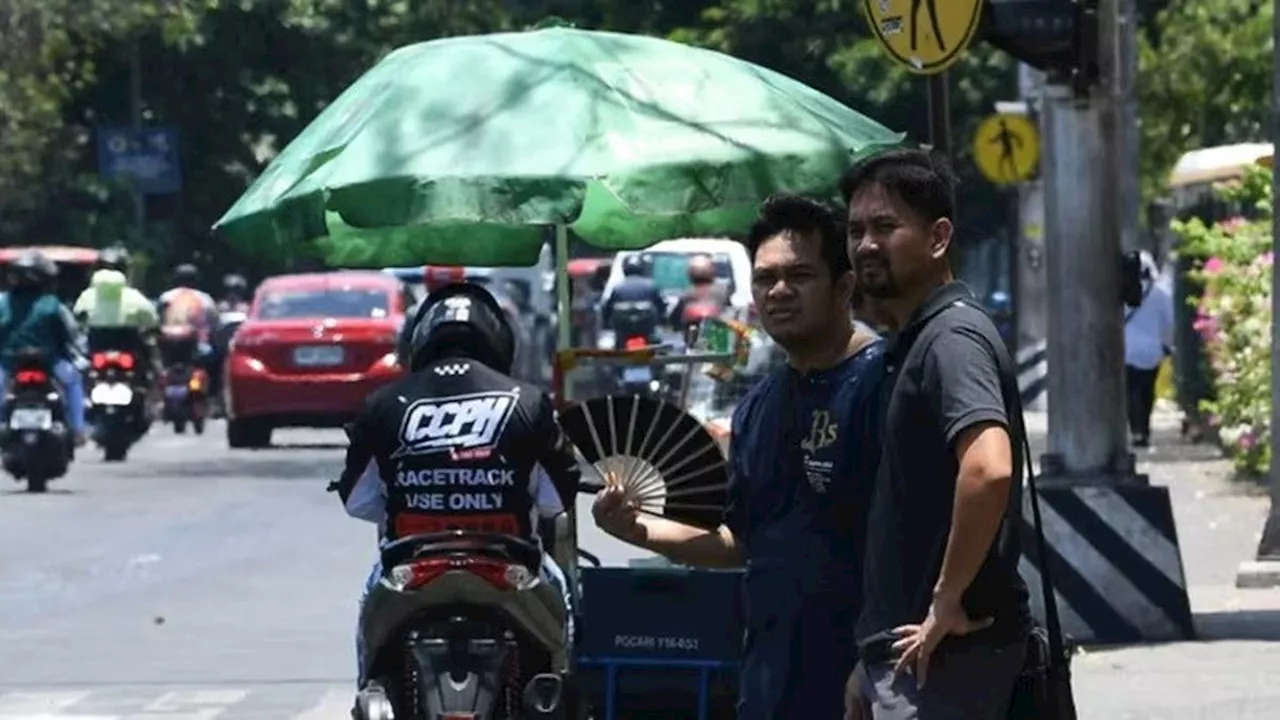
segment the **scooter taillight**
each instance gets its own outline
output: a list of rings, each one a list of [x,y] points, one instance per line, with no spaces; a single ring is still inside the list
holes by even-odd
[[[91,360],[93,368],[100,371],[105,369],[109,366],[114,365],[125,371],[131,371],[135,364],[135,357],[131,353],[119,351],[102,352],[94,353]]]
[[[412,590],[423,586],[452,571],[465,571],[482,578],[500,590],[522,589],[529,586],[533,580],[531,573],[524,566],[481,557],[438,557],[416,560],[393,569],[392,578],[402,590]]]
[[[25,370],[17,373],[15,378],[18,385],[42,385],[48,381],[48,376],[44,371],[38,370]]]
[[[634,350],[640,350],[646,348],[649,344],[647,339],[642,336],[634,336],[626,339],[624,345],[624,349],[629,351]]]

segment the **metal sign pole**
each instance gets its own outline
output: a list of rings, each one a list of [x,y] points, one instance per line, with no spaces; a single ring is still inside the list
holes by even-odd
[[[131,126],[134,131],[133,142],[137,142],[143,125],[142,113],[143,109],[142,76],[140,40],[135,36],[131,44],[129,60],[130,74],[130,98]],[[133,190],[135,228],[140,240],[144,232],[146,223],[146,196],[143,190],[139,185],[139,180],[135,178]]]
[[[930,133],[930,142],[935,152],[947,157],[951,156],[951,124],[949,96],[949,72],[928,76],[928,106]]]

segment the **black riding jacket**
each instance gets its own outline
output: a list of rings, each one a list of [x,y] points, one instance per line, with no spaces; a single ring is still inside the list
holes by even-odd
[[[573,501],[580,475],[571,444],[559,427],[551,400],[545,392],[467,358],[443,358],[378,390],[369,397],[362,413],[347,429],[350,440],[344,470],[335,487],[346,504],[363,476],[374,462],[385,494],[385,541],[415,534],[459,529],[506,534],[537,541],[535,464],[541,465],[554,484],[564,506]]]

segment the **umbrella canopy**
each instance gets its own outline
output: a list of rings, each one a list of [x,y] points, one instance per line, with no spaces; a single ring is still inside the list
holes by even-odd
[[[388,55],[333,102],[279,155],[214,228],[251,252],[284,251],[300,242],[317,241],[328,262],[344,267],[418,264],[425,261],[459,265],[533,265],[548,226],[563,225],[589,243],[606,250],[635,249],[674,236],[723,234],[744,230],[762,199],[776,190],[831,195],[838,177],[854,159],[901,142],[903,137],[795,80],[723,54],[654,38],[556,27],[525,32],[447,38],[404,47]]]

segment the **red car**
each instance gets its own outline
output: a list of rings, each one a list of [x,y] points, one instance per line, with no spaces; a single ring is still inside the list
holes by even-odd
[[[264,281],[257,290],[251,310],[230,343],[225,369],[225,394],[228,444],[233,448],[266,447],[276,427],[337,427],[353,419],[370,393],[404,374],[395,357],[398,336],[407,307],[405,290],[397,278],[378,272],[342,271],[338,272],[277,276]]]

